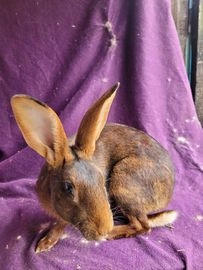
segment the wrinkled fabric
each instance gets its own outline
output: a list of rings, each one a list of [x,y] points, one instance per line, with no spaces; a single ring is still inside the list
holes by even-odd
[[[21,0],[16,1],[0,0],[0,7],[0,210],[0,268],[5,270],[42,269],[100,269],[104,270],[121,269],[203,269],[203,139],[202,128],[197,118],[175,28],[170,9],[170,1],[143,0],[129,1],[97,0],[84,1],[74,0],[65,1]],[[16,124],[10,105],[11,96],[18,93],[28,94],[48,104],[59,114],[68,137],[76,132],[82,117],[90,105],[112,85],[118,81],[122,82],[111,110],[108,121],[126,124],[140,129],[151,135],[169,151],[175,167],[176,183],[172,200],[168,208],[179,211],[179,216],[173,228],[156,228],[149,234],[132,238],[101,242],[86,242],[75,228],[67,227],[63,239],[50,251],[35,255],[34,250],[37,242],[44,234],[52,219],[44,211],[39,204],[35,191],[35,183],[44,160],[27,146]]]

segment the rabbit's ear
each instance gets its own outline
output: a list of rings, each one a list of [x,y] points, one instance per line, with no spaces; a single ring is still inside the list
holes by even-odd
[[[14,95],[11,100],[11,104],[14,114],[17,123],[23,135],[25,140],[29,146],[46,159],[48,163],[54,167],[59,166],[63,162],[64,158],[69,160],[72,159],[72,156],[62,124],[55,112],[45,104],[29,96],[23,95]]]
[[[111,105],[116,94],[116,90],[117,90],[120,84],[121,83],[117,83],[109,90],[94,104],[89,109],[84,116],[79,127],[79,129],[76,138],[75,144],[77,148],[81,151],[85,158],[89,159],[93,155],[95,148],[95,144],[100,135],[100,134],[104,127],[106,123]]]

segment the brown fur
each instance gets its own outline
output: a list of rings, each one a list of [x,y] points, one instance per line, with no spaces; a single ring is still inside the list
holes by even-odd
[[[172,163],[166,150],[151,137],[136,129],[122,125],[115,124],[105,125],[109,111],[119,85],[117,84],[104,94],[87,112],[81,122],[76,138],[69,146],[61,123],[57,116],[47,105],[27,96],[17,95],[12,98],[12,107],[18,124],[27,143],[48,161],[42,169],[38,179],[36,189],[41,203],[48,213],[56,218],[57,222],[43,239],[37,245],[36,252],[48,250],[57,243],[67,224],[74,224],[88,240],[96,240],[104,238],[109,239],[132,236],[149,231],[151,227],[164,225],[175,220],[176,216],[175,211],[157,213],[167,205],[171,198],[174,184],[174,176]],[[113,223],[113,217],[110,205],[112,199],[128,220],[128,224],[116,226]],[[30,116],[29,109],[33,109]],[[42,119],[38,123],[39,115]]]

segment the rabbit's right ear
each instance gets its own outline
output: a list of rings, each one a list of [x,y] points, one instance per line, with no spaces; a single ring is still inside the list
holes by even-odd
[[[116,84],[110,89],[102,95],[96,103],[91,106],[84,116],[80,124],[76,138],[75,145],[80,151],[85,158],[90,159],[92,156],[95,150],[95,145],[106,123],[109,111],[112,103],[116,94],[116,92],[120,84],[119,82]]]
[[[55,112],[49,107],[45,104],[29,96],[25,95],[16,95],[12,97],[11,102],[12,109],[17,123],[22,133],[25,140],[29,146],[46,159],[48,163],[54,167],[56,167],[62,163],[64,159],[69,160],[73,158],[71,151],[68,145],[67,138],[61,122]]]

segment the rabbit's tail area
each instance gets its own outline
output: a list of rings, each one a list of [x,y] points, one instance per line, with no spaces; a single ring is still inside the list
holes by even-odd
[[[169,211],[165,211],[149,215],[148,214],[148,218],[149,226],[150,228],[159,227],[172,224],[177,218],[178,216],[178,212],[176,211],[171,210]]]

